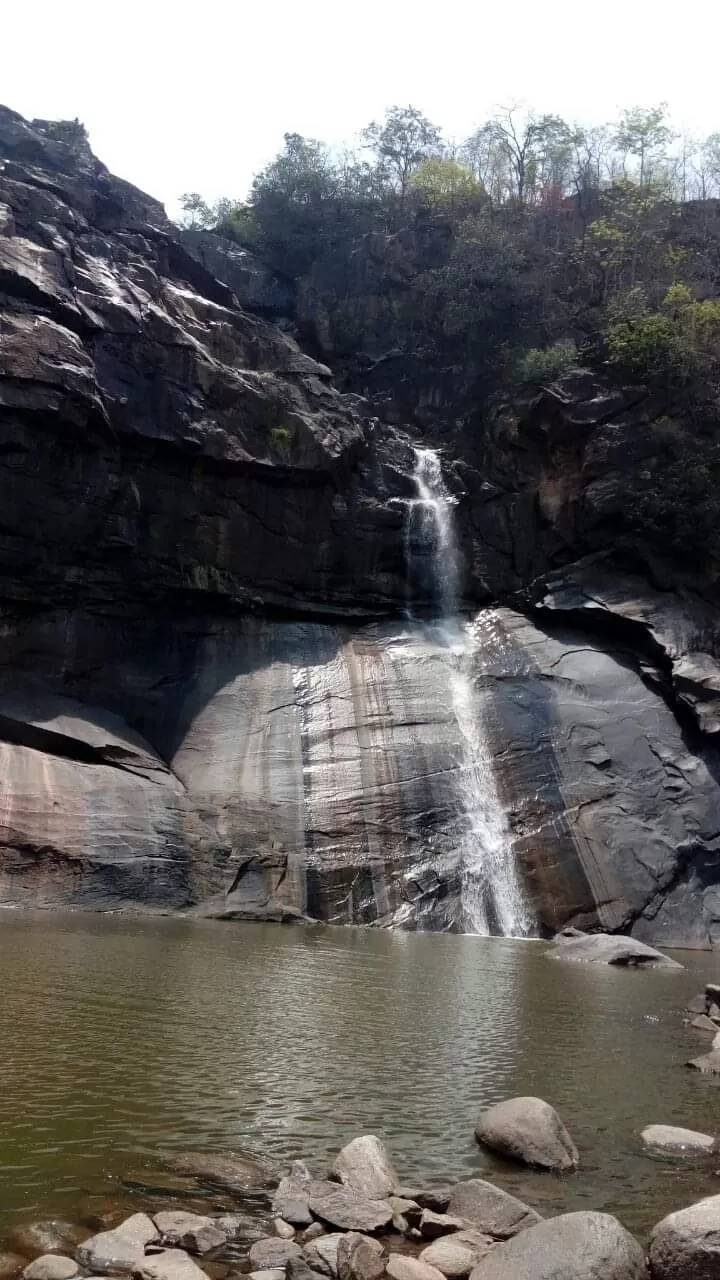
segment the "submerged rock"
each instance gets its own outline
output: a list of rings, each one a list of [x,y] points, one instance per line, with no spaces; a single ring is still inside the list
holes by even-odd
[[[664,1125],[650,1125],[641,1132],[641,1139],[646,1148],[659,1152],[683,1156],[712,1153],[717,1145],[714,1136],[679,1127]]]
[[[481,1116],[475,1128],[475,1135],[478,1142],[505,1156],[533,1167],[558,1172],[566,1172],[577,1167],[579,1159],[577,1149],[557,1112],[544,1100],[534,1097],[517,1097],[496,1104]]]
[[[225,1189],[236,1194],[255,1190],[260,1191],[277,1185],[278,1179],[276,1172],[270,1165],[253,1156],[222,1154],[185,1152],[173,1156],[171,1166],[177,1173],[192,1178],[200,1184]]]
[[[364,1135],[354,1139],[341,1150],[333,1164],[332,1173],[340,1182],[352,1188],[369,1199],[384,1200],[396,1190],[398,1180],[387,1149],[380,1139],[373,1135]]]
[[[627,967],[668,968],[679,969],[683,967],[678,962],[640,941],[622,935],[598,934],[585,934],[578,930],[568,930],[556,936],[548,953],[551,958]]]
[[[697,1057],[686,1062],[687,1067],[698,1071],[704,1074],[720,1074],[720,1051],[713,1048],[709,1053]]]
[[[649,1261],[652,1280],[713,1280],[720,1275],[720,1195],[707,1198],[669,1215],[656,1225],[651,1234],[649,1246]]]
[[[509,1238],[541,1221],[540,1215],[526,1204],[494,1184],[481,1179],[469,1179],[454,1186],[447,1209],[452,1216],[466,1220],[487,1235],[499,1240]]]
[[[500,1244],[482,1258],[471,1274],[471,1280],[646,1280],[645,1255],[637,1242],[614,1217],[603,1213],[577,1212],[546,1220],[510,1240]]]
[[[75,1224],[59,1219],[50,1219],[15,1226],[9,1234],[8,1241],[10,1247],[26,1258],[33,1258],[42,1254],[72,1252],[76,1247],[89,1233]]]
[[[134,1272],[144,1258],[145,1246],[159,1239],[159,1233],[152,1219],[142,1213],[136,1213],[115,1228],[92,1236],[77,1248],[76,1256],[81,1265],[94,1273],[107,1274],[115,1272]]]

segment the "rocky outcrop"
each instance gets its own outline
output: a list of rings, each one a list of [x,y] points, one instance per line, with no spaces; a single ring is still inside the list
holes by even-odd
[[[3,108],[0,112],[0,478],[4,502],[0,543],[0,746],[5,792],[0,824],[0,903],[183,910],[233,919],[316,919],[453,930],[467,925],[462,847],[469,816],[457,799],[465,744],[452,699],[457,656],[426,617],[433,595],[422,567],[407,578],[407,499],[414,495],[411,447],[402,430],[374,421],[359,398],[339,395],[328,372],[267,319],[282,312],[281,286],[230,244],[177,232],[155,200],[113,176],[84,148]],[[625,932],[661,945],[712,945],[720,929],[720,766],[716,738],[715,613],[707,598],[609,569],[596,545],[609,510],[592,478],[619,465],[628,397],[612,405],[582,379],[544,394],[521,419],[498,419],[488,440],[447,461],[466,573],[468,696],[506,819],[507,841],[540,934],[571,925]]]

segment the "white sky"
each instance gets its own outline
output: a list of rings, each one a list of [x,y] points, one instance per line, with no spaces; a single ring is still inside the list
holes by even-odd
[[[338,145],[393,103],[418,105],[451,138],[462,140],[501,103],[523,102],[574,121],[600,123],[615,116],[620,107],[668,101],[675,125],[701,135],[720,129],[718,62],[720,55],[720,2],[716,0],[606,0],[592,4],[571,0],[347,0],[50,0],[0,0],[0,101],[29,117],[81,118],[88,127],[94,152],[113,170],[166,202],[172,214],[182,191],[198,190],[207,198],[244,195],[254,172],[278,152],[284,131],[296,131]]]

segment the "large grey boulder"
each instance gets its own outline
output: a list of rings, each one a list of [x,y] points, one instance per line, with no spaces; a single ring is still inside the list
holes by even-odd
[[[420,1260],[436,1268],[449,1280],[460,1280],[469,1274],[494,1243],[491,1237],[479,1231],[468,1229],[437,1239],[420,1253]]]
[[[168,1249],[157,1253],[144,1257],[138,1265],[134,1272],[135,1280],[207,1280],[206,1274],[183,1250],[175,1249]]]
[[[540,1222],[541,1216],[525,1203],[490,1182],[480,1179],[471,1179],[457,1184],[453,1189],[448,1206],[448,1212],[453,1216],[464,1219],[486,1234],[497,1240],[506,1239]]]
[[[483,1258],[471,1274],[471,1280],[646,1280],[645,1257],[639,1245],[614,1217],[603,1213],[577,1212],[546,1220],[508,1241],[498,1245]],[[689,1275],[682,1280],[691,1280]]]
[[[385,1252],[380,1242],[359,1232],[349,1232],[343,1235],[338,1243],[337,1258],[338,1280],[380,1280],[385,1270]]]
[[[291,1240],[284,1240],[278,1237],[267,1237],[252,1244],[249,1253],[249,1261],[251,1270],[283,1269],[290,1258],[302,1256],[302,1249],[297,1243]]]
[[[91,1237],[77,1248],[76,1257],[81,1266],[96,1274],[106,1274],[135,1271],[144,1258],[145,1246],[158,1240],[159,1233],[152,1219],[142,1213],[136,1213],[114,1229],[101,1232]]]
[[[229,1234],[222,1229],[217,1219],[208,1216],[180,1211],[162,1211],[154,1215],[155,1224],[162,1238],[162,1243],[171,1247],[178,1247],[196,1254],[203,1254],[226,1243]]]
[[[78,1274],[79,1266],[73,1259],[62,1255],[54,1254],[47,1254],[39,1257],[26,1266],[22,1272],[23,1280],[70,1280]]]
[[[625,967],[664,968],[681,969],[682,965],[650,946],[633,938],[621,935],[599,933],[587,934],[575,929],[565,931],[556,936],[548,953],[551,958]]]
[[[707,1198],[667,1216],[656,1225],[651,1234],[649,1246],[649,1261],[652,1280],[716,1280],[720,1275],[720,1195]]]
[[[475,1135],[478,1142],[503,1155],[532,1167],[558,1172],[565,1172],[576,1168],[579,1160],[577,1149],[557,1112],[545,1100],[535,1097],[517,1097],[500,1102],[481,1115],[475,1128]]]
[[[388,1225],[392,1221],[393,1213],[392,1206],[385,1200],[375,1200],[361,1195],[351,1188],[331,1183],[318,1182],[310,1185],[309,1206],[313,1215],[331,1226],[344,1231],[359,1231],[372,1232]]]
[[[641,1139],[645,1147],[653,1151],[678,1156],[692,1156],[700,1154],[709,1154],[715,1150],[716,1142],[714,1136],[679,1127],[666,1125],[649,1125],[641,1132]]]
[[[354,1189],[369,1199],[384,1199],[394,1193],[398,1183],[398,1179],[387,1150],[381,1140],[374,1135],[363,1135],[354,1139],[341,1150],[332,1166],[332,1173],[341,1183]]]

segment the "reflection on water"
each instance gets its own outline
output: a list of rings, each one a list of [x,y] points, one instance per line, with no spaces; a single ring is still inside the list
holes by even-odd
[[[550,961],[542,944],[473,937],[80,916],[0,916],[0,1004],[2,1008],[0,1202],[8,1225],[18,1217],[69,1213],[85,1194],[173,1148],[258,1149],[286,1158],[304,1156],[320,1170],[342,1143],[361,1131],[385,1135],[404,1179],[489,1174],[546,1212],[593,1207],[611,1209],[640,1233],[668,1209],[719,1188],[713,1176],[648,1158],[638,1150],[637,1132],[648,1122],[678,1123],[707,1130],[718,1127],[720,1094],[710,1081],[683,1070],[683,1060],[707,1043],[681,1026],[679,1010],[707,979],[717,978],[717,963],[707,954],[684,953],[689,972],[629,972]],[[492,1163],[473,1143],[473,1123],[481,1109],[507,1095],[540,1094],[559,1108],[581,1151],[582,1170],[563,1180]]]

